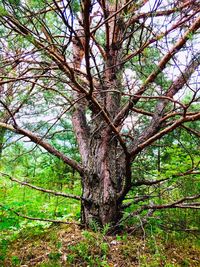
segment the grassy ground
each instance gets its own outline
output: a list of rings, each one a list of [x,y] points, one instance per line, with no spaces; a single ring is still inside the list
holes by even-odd
[[[105,235],[106,229],[97,233],[81,229],[75,225],[53,225],[43,224],[31,227],[31,223],[30,225],[9,238],[4,237],[1,241],[0,258],[0,266],[4,267],[15,266],[25,266],[55,267],[64,266],[119,267],[137,266],[156,267],[160,266],[169,267],[175,266],[176,267],[181,266],[185,267],[189,266],[194,267],[200,266],[200,246],[198,243],[198,237],[194,235],[185,235],[174,232],[168,233],[161,231],[155,232],[148,230],[136,234],[109,236]]]

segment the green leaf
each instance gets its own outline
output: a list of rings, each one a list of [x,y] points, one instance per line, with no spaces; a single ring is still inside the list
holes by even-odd
[[[4,16],[8,15],[8,13],[3,6],[0,5],[0,16]]]

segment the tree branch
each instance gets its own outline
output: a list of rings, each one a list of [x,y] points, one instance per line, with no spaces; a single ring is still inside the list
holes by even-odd
[[[186,130],[190,133],[191,133],[196,136],[199,137],[200,137],[200,131],[195,130],[188,127],[184,125],[183,125],[180,127]]]
[[[12,212],[18,216],[29,220],[40,221],[55,223],[71,224],[76,225],[81,225],[80,223],[72,222],[63,221],[59,220],[48,219],[40,218],[32,217],[25,215],[22,214],[18,212],[11,208],[7,208],[6,206],[6,210],[8,210]],[[1,207],[5,209],[3,205],[1,203],[0,206]]]
[[[78,163],[74,160],[64,155],[64,154],[57,150],[52,146],[50,144],[43,140],[38,136],[31,132],[31,131],[23,129],[17,126],[12,126],[12,125],[0,122],[0,127],[5,128],[9,130],[18,134],[20,134],[27,137],[33,142],[36,144],[40,145],[42,147],[50,153],[55,156],[59,158],[64,162],[70,166],[81,174],[83,173],[83,167]]]
[[[124,118],[128,116],[129,110],[138,102],[140,98],[135,96],[141,95],[142,96],[144,92],[148,89],[150,83],[154,82],[157,76],[163,71],[167,64],[173,57],[185,44],[192,34],[194,34],[196,30],[198,30],[200,26],[200,17],[198,17],[191,26],[185,33],[182,38],[179,39],[176,43],[169,51],[160,61],[157,66],[156,70],[151,73],[145,81],[144,83],[131,99],[120,111],[117,115],[114,120],[114,126],[118,126]]]
[[[146,205],[142,206],[138,209],[131,213],[126,217],[121,219],[119,222],[114,228],[115,229],[123,222],[130,218],[130,217],[134,217],[140,215],[143,211],[148,210],[150,210],[149,211],[146,216],[143,217],[146,218],[148,217],[148,214],[152,215],[154,211],[161,209],[176,208],[184,208],[200,209],[200,202],[194,203],[183,203],[184,201],[191,200],[199,199],[200,198],[200,194],[192,196],[188,197],[185,197],[172,203],[163,205]]]
[[[200,202],[194,203],[184,203],[184,201],[193,200],[199,199],[200,198],[200,194],[192,196],[188,197],[185,197],[181,199],[169,204],[159,205],[151,205],[145,206],[145,209],[150,209],[157,210],[161,209],[176,208],[192,208],[199,209]]]
[[[151,198],[153,198],[156,196],[147,195],[143,195],[145,196],[135,197],[134,196],[134,200],[130,202],[124,203],[121,205],[122,209],[128,208],[129,207],[133,204],[138,204],[139,202],[147,200]]]
[[[94,96],[89,93],[86,86],[84,81],[84,86],[81,85],[76,79],[74,71],[65,60],[64,56],[58,52],[58,51],[48,47],[39,40],[34,37],[34,33],[28,28],[20,23],[17,19],[8,13],[1,15],[0,13],[0,18],[2,18],[3,22],[8,24],[13,30],[27,39],[37,48],[43,50],[49,58],[55,62],[59,68],[71,81],[70,85],[72,89],[81,93],[85,95],[86,99],[91,101],[94,106],[95,106],[97,113],[101,113],[103,118],[111,129],[115,134],[126,154],[128,154],[126,145],[120,134],[117,129],[112,122],[105,110]],[[25,135],[25,130],[18,129],[22,135],[23,134],[31,139],[32,138],[27,131]],[[81,172],[80,168],[76,165],[76,170],[79,169],[78,171]],[[66,159],[64,159],[70,163],[67,163],[71,166],[70,164],[75,165]],[[61,154],[57,150],[56,154]],[[63,158],[61,155],[58,155],[58,157]],[[40,144],[41,146],[42,141],[41,139]],[[48,147],[48,152],[49,150],[52,150]]]
[[[8,177],[11,181],[15,182],[21,185],[29,187],[38,191],[39,191],[55,195],[56,196],[61,196],[66,198],[70,198],[78,200],[81,200],[82,198],[82,197],[71,194],[67,194],[62,192],[58,192],[51,190],[45,189],[31,184],[27,182],[24,182],[12,177],[9,175],[5,173],[1,172],[0,173],[3,177],[4,176]]]
[[[164,120],[163,118],[164,112],[164,110],[167,105],[169,101],[173,100],[173,96],[185,85],[191,76],[200,64],[200,53],[198,53],[191,61],[184,71],[172,84],[167,91],[164,96],[159,96],[157,97],[161,99],[159,100],[155,108],[154,114],[149,125],[144,131],[141,135],[137,142],[137,143],[133,145],[136,146],[140,144],[146,140],[151,138],[151,137],[155,139],[156,135],[160,132],[158,132]],[[186,107],[180,103],[177,103],[181,105],[184,111],[183,114],[183,118],[179,120],[183,120],[187,118],[185,117],[190,117],[190,115],[186,116],[188,114],[185,114]],[[171,126],[173,125],[172,130],[168,127],[162,130],[166,133],[167,133],[166,129],[168,128],[168,131],[174,130],[177,127],[181,124],[177,123],[176,127],[175,126],[175,121]],[[195,115],[191,115],[191,120],[193,120],[193,116],[195,116],[196,114]],[[167,115],[165,119],[169,118],[168,117]],[[198,112],[197,114],[197,118],[198,120]]]
[[[155,10],[145,13],[141,13],[132,17],[129,22],[128,25],[129,26],[136,22],[137,21],[141,18],[145,18],[145,19],[147,18],[163,16],[168,16],[178,11],[180,11],[181,12],[183,8],[187,7],[188,6],[189,6],[194,3],[194,0],[189,0],[191,1],[188,1],[182,4],[178,7],[174,7],[174,8],[168,10],[156,11]]]
[[[87,0],[89,1],[83,1],[83,20],[85,39],[85,48],[84,46],[85,57],[86,67],[87,77],[89,84],[90,89],[89,92],[90,96],[93,93],[94,89],[93,83],[93,79],[91,73],[90,55],[90,36],[91,38],[90,29],[90,22],[91,24],[90,17],[90,10],[92,6],[91,5],[91,1]]]
[[[169,126],[157,133],[152,136],[145,141],[137,145],[137,147],[132,150],[131,155],[133,157],[141,151],[146,147],[151,144],[155,141],[168,133],[172,131],[185,122],[199,120],[200,118],[200,112],[194,115],[183,117],[179,119],[172,123],[173,124]]]

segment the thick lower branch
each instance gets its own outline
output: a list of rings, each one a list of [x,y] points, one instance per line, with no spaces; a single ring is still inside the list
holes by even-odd
[[[17,126],[13,127],[12,125],[0,122],[0,126],[18,134],[20,134],[24,136],[29,137],[30,140],[36,144],[40,145],[41,146],[50,153],[55,156],[59,158],[64,162],[70,166],[81,174],[83,173],[83,167],[78,163],[74,160],[66,156],[59,151],[55,149],[55,148],[45,141],[40,137],[31,132],[31,131],[23,129]]]
[[[200,119],[200,113],[197,113],[197,114],[189,116],[186,116],[181,118],[177,120],[171,125],[167,127],[153,135],[149,138],[143,142],[136,146],[137,147],[133,149],[131,153],[131,156],[134,157],[141,151],[146,147],[162,137],[163,136],[171,132],[175,129],[181,125],[185,122],[191,121],[195,121]]]

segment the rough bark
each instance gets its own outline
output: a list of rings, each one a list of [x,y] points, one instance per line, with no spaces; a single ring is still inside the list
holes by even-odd
[[[121,161],[123,157],[119,157],[119,147],[118,143],[116,139],[113,135],[109,134],[108,128],[103,125],[97,128],[99,129],[94,129],[94,131],[90,141],[89,150],[89,155],[87,161],[87,165],[85,173],[83,179],[83,199],[87,199],[83,202],[82,215],[83,215],[82,219],[85,224],[89,226],[92,221],[96,221],[100,225],[110,224],[114,224],[120,219],[121,215],[120,207],[121,203],[119,197],[122,186],[122,182],[125,175],[125,160]]]
[[[1,159],[3,148],[4,142],[4,138],[6,130],[4,128],[0,128],[0,159]]]

